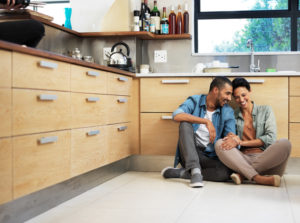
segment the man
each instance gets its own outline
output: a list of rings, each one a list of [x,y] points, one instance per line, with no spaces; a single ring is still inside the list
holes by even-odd
[[[173,112],[173,120],[180,122],[179,133],[179,139],[174,166],[176,167],[179,162],[184,168],[174,168],[168,167],[161,171],[164,178],[179,178],[190,179],[190,187],[203,187],[203,180],[218,181],[225,181],[230,178],[231,170],[218,160],[218,159],[214,149],[214,145],[217,140],[226,136],[230,133],[236,134],[234,113],[232,108],[227,103],[231,100],[232,90],[232,83],[227,77],[217,77],[211,82],[209,92],[207,95],[195,95],[190,97]]]
[[[36,47],[44,35],[45,33],[44,25],[40,22],[35,20],[22,20],[20,21],[16,21],[0,22],[0,40],[2,40],[24,45],[31,47]],[[25,6],[21,5],[22,4],[15,5],[15,0],[7,0],[5,4],[0,4],[0,9],[15,10],[17,10]]]

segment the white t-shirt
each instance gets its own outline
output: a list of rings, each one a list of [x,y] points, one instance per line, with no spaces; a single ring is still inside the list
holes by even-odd
[[[202,146],[207,147],[207,146],[209,143],[209,132],[205,124],[200,124],[199,127],[196,132],[195,136],[196,140],[196,144],[199,146]],[[208,119],[208,120],[212,121],[212,117],[215,112],[216,111],[206,111],[206,113],[204,117],[204,119]]]

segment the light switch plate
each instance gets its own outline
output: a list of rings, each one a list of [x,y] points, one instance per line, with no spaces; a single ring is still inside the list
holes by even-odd
[[[165,50],[155,50],[154,53],[154,63],[166,63],[167,61],[167,51]]]

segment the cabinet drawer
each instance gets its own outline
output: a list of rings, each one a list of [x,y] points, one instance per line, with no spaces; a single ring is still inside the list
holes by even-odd
[[[0,50],[0,65],[1,69],[0,74],[0,87],[11,87],[12,69],[12,61],[11,63],[12,57],[12,53],[8,51]]]
[[[177,109],[179,105],[185,101],[187,97],[192,95],[199,94],[208,94],[209,88],[212,78],[205,78],[199,77],[201,78],[141,78],[140,82],[141,100],[141,112],[172,112]]]
[[[72,130],[71,135],[72,140],[71,149],[71,175],[72,177],[89,171],[97,168],[104,165],[106,157],[105,158],[107,148],[106,137],[106,131],[105,127],[94,127],[92,128],[88,128]]]
[[[72,65],[71,68],[71,91],[77,92],[92,93],[106,93],[107,91],[107,73],[103,71],[88,68],[79,66]]]
[[[12,147],[11,138],[0,138],[0,190],[1,191],[0,196],[0,204],[7,202],[11,200],[12,200],[13,195],[12,194]]]
[[[119,123],[124,122],[128,122],[130,118],[129,117],[129,108],[131,100],[131,97],[123,96],[108,96],[108,100],[107,113],[108,115],[107,124]]]
[[[130,144],[130,138],[129,140],[130,134],[130,124],[128,123],[121,123],[123,124],[111,125],[107,126],[108,140],[107,139],[108,144],[107,157],[109,163],[119,160],[128,156],[131,155]]]
[[[276,120],[277,128],[277,138],[288,138],[288,77],[248,77],[246,78],[250,83],[252,89],[251,94],[251,99],[258,105],[270,105],[274,112]],[[274,89],[276,89],[276,96],[274,93]]]
[[[172,120],[172,113],[142,113],[141,116],[141,154],[146,155],[175,155],[178,139],[179,123]]]
[[[7,88],[0,88],[0,130],[0,137],[6,136],[10,136],[11,134],[11,106],[12,100],[11,93],[11,89]]]
[[[105,123],[106,122],[107,112],[107,97],[109,96],[103,95],[88,94],[76,93],[71,93],[72,115],[72,127],[75,128],[92,126],[101,125]]]
[[[300,122],[300,97],[290,97],[290,122]]]
[[[66,63],[34,56],[26,55],[13,52],[13,87],[29,88],[42,89],[53,90],[57,90],[70,91],[70,65]]]
[[[108,94],[125,95],[131,95],[131,92],[132,78],[127,76],[108,73],[108,85],[107,83],[108,89]]]
[[[16,135],[31,133],[36,133],[40,132],[57,130],[70,129],[70,113],[71,109],[70,102],[70,93],[65,92],[45,91],[31,90],[17,89],[13,89],[13,134]]]
[[[58,131],[55,132],[16,137],[13,138],[13,165],[14,199],[19,197],[44,188],[70,178],[70,131]]]
[[[289,138],[292,145],[291,156],[292,157],[300,157],[300,130],[300,123],[290,123],[289,128]]]
[[[300,96],[300,77],[289,77],[289,87],[290,91],[289,92],[290,96]]]

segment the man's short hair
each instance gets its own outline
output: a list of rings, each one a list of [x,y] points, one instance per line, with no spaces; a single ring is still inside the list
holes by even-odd
[[[230,84],[228,85],[232,86],[232,82],[226,77],[222,76],[217,76],[219,77],[215,77],[213,81],[212,81],[210,85],[209,92],[211,92],[212,91],[214,87],[217,87],[220,91],[225,85],[226,84]]]

